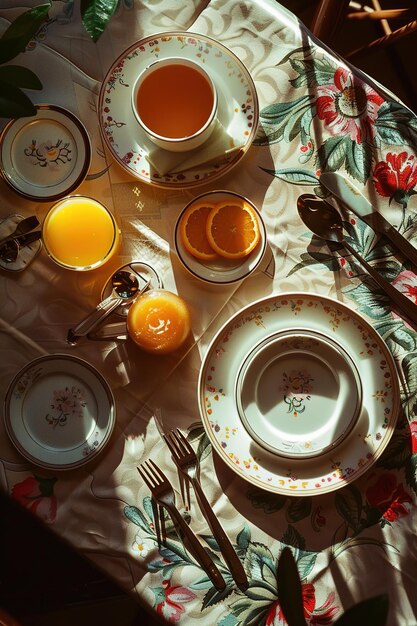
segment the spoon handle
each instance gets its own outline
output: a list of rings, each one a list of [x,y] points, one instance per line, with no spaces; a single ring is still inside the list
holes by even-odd
[[[74,345],[79,338],[85,336],[103,319],[113,311],[121,304],[125,301],[125,298],[110,296],[99,303],[93,311],[89,314],[74,328],[68,331],[67,342]]]
[[[387,280],[380,275],[378,271],[365,260],[348,242],[344,241],[343,244],[346,249],[356,258],[367,271],[375,281],[384,291],[391,301],[397,305],[407,317],[411,321],[417,326],[417,308],[416,304],[388,282]]]
[[[0,246],[11,240],[19,236],[24,235],[32,230],[38,226],[39,222],[38,218],[34,214],[21,220],[16,226],[14,230],[10,234],[0,240]]]

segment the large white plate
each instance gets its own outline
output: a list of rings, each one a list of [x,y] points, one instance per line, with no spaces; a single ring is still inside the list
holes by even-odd
[[[9,387],[5,400],[5,425],[10,438],[22,455],[35,464],[45,468],[58,469],[74,468],[88,462],[101,451],[109,439],[115,422],[115,405],[113,396],[109,386],[99,372],[84,360],[65,354],[41,356],[27,364],[14,378]]]
[[[167,32],[142,39],[124,51],[112,65],[103,82],[98,103],[100,128],[106,144],[115,160],[129,173],[142,181],[163,187],[189,187],[213,181],[226,173],[239,162],[250,146],[255,134],[258,121],[258,99],[254,83],[244,64],[225,46],[206,36],[188,32]],[[160,175],[151,166],[145,157],[149,141],[135,119],[131,104],[131,94],[135,80],[141,71],[156,59],[162,59],[168,57],[181,57],[201,63],[212,78],[218,93],[218,120],[223,126],[242,146],[238,151],[228,156],[180,173]]]
[[[82,183],[87,174],[91,159],[91,145],[86,129],[77,117],[69,111],[54,105],[38,104],[36,116],[20,118],[9,121],[0,138],[0,168],[5,181],[15,191],[26,198],[42,201],[51,201],[62,197],[74,190]]]
[[[220,330],[210,345],[201,367],[199,379],[199,407],[204,427],[216,452],[237,474],[249,482],[269,491],[286,495],[309,496],[336,490],[355,480],[371,467],[386,447],[395,427],[400,407],[399,383],[394,361],[384,341],[362,316],[336,300],[305,293],[288,293],[266,297],[249,305],[234,315]],[[236,391],[242,364],[253,349],[267,338],[291,328],[329,338],[343,350],[355,364],[362,387],[362,402],[359,414],[338,445],[315,456],[289,458],[277,450],[270,452],[252,436],[241,420],[236,400]],[[277,393],[282,381],[276,380]]]

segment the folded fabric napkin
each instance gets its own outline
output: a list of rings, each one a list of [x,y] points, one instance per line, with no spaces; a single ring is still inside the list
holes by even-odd
[[[244,143],[230,135],[223,125],[217,120],[212,133],[207,141],[201,146],[192,150],[184,152],[172,152],[159,147],[155,145],[149,147],[146,159],[155,170],[162,176],[169,173],[179,173],[210,162],[219,158],[228,156],[242,147]]]

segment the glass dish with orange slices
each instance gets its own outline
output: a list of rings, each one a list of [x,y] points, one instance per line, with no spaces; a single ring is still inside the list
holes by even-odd
[[[195,198],[184,207],[177,221],[174,236],[175,246],[180,262],[191,274],[204,281],[217,284],[227,284],[242,280],[254,271],[259,265],[264,256],[267,244],[266,230],[261,215],[253,203],[239,194],[230,191],[216,190],[201,195]]]

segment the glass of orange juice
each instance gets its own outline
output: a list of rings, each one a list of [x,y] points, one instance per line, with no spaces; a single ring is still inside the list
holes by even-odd
[[[120,232],[113,215],[105,206],[96,200],[85,196],[73,195],[62,199],[52,206],[45,217],[42,227],[42,240],[46,250],[51,259],[61,266],[67,269],[82,271],[92,270],[101,266],[111,258],[117,249],[120,241]]]
[[[162,354],[167,354],[175,351],[183,345],[190,333],[191,327],[189,310],[185,301],[179,296],[169,291],[161,289],[154,289],[146,292],[137,297],[130,307],[127,318],[127,328],[130,337],[139,347],[148,352]]]

